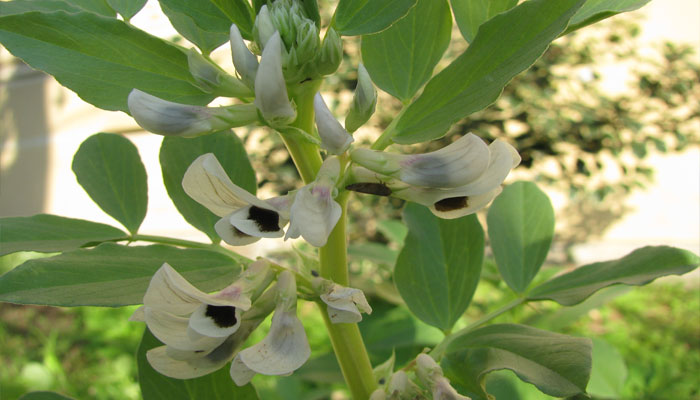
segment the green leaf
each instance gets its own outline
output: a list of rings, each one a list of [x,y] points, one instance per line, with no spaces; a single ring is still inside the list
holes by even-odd
[[[417,0],[340,0],[335,13],[334,27],[339,34],[348,36],[363,35],[379,32],[387,28],[393,23],[406,15],[412,7],[416,4]]]
[[[193,138],[165,137],[162,143],[159,156],[165,187],[170,197],[178,210],[182,214],[186,221],[209,236],[212,241],[218,242],[219,238],[214,229],[214,225],[220,218],[192,199],[185,193],[182,187],[182,179],[186,170],[195,159],[204,153],[213,153],[227,172],[234,183],[254,194],[256,190],[256,183],[255,174],[249,161],[244,147],[240,140],[231,130]]]
[[[430,80],[422,93],[406,110],[397,123],[393,140],[398,143],[408,144],[426,141],[441,137],[454,122],[488,106],[498,97],[502,89],[511,78],[531,65],[566,27],[570,19],[585,0],[529,0],[502,14],[498,15],[482,25],[478,34],[467,50],[442,71]]]
[[[84,100],[102,109],[128,111],[127,96],[132,89],[136,88],[170,101],[193,104],[205,104],[212,100],[212,96],[194,87],[194,80],[188,69],[187,56],[178,48],[158,38],[152,36],[120,20],[101,17],[90,13],[69,13],[61,12],[47,13],[31,12],[22,14],[0,17],[0,42],[14,55],[22,59],[32,67],[50,73],[63,85],[74,91]]]
[[[424,322],[444,330],[450,329],[464,312],[470,302],[478,283],[484,255],[484,233],[475,215],[471,215],[456,219],[447,220],[436,217],[425,207],[409,202],[404,211],[404,219],[409,229],[404,246],[398,257],[394,273],[394,282],[402,297],[411,311]]]
[[[230,376],[228,367],[224,367],[213,373],[198,378],[184,380],[169,378],[155,371],[148,362],[146,355],[148,350],[162,345],[149,331],[145,330],[137,352],[137,363],[140,389],[144,400],[199,400],[203,399],[210,400],[255,400],[259,399],[255,388],[250,384],[240,387],[234,384]]]
[[[112,8],[118,12],[124,19],[128,21],[142,9],[146,5],[147,0],[106,0]]]
[[[115,10],[110,7],[106,0],[65,0],[70,4],[80,9],[96,14],[107,17],[112,17],[113,19],[116,15]]]
[[[696,268],[700,262],[700,258],[691,252],[686,250],[665,246],[648,246],[636,250],[622,258],[615,260],[595,263],[583,266],[565,274],[556,277],[532,289],[527,299],[534,300],[551,299],[563,305],[571,305],[579,303],[601,288],[616,284],[622,284],[640,286],[648,283],[660,277],[673,274],[678,275],[684,274]]]
[[[118,229],[108,225],[84,220],[67,218],[53,215],[40,214],[29,217],[12,217],[0,218],[0,256],[20,251],[54,252],[74,250],[88,244],[125,238],[127,234]]]
[[[363,36],[361,48],[363,61],[375,84],[380,88],[403,101],[410,100],[417,91],[430,79],[434,68],[449,44],[451,34],[452,18],[447,0],[418,0],[416,6],[412,8],[406,16],[387,29],[377,34]]]
[[[590,381],[587,388],[587,393],[597,398],[614,399],[621,398],[627,376],[627,367],[622,356],[616,348],[602,339],[593,338],[593,360]]]
[[[24,304],[35,304],[59,306],[119,306],[140,304],[153,274],[166,262],[181,273],[187,280],[202,290],[207,292],[220,289],[233,281],[241,269],[240,264],[227,256],[210,250],[184,249],[161,245],[143,246],[124,246],[111,243],[104,243],[93,249],[80,249],[51,257],[29,260],[0,277],[0,301]]]
[[[575,14],[566,30],[563,34],[567,34],[578,29],[618,14],[624,12],[632,11],[638,9],[647,4],[651,0],[587,0],[581,9]]]
[[[448,353],[442,364],[446,375],[449,379],[486,398],[484,379],[486,374],[493,371],[507,369],[516,373],[521,380],[534,384],[540,390],[546,394],[558,397],[572,396],[584,392],[590,375],[592,345],[590,339],[573,337],[541,330],[522,325],[508,324],[495,324],[466,333],[455,338],[448,347]]]
[[[321,19],[318,2],[317,0],[301,0],[304,9],[308,17],[315,22],[316,26],[320,28]]]
[[[232,22],[236,24],[243,38],[248,40],[252,40],[253,20],[253,11],[247,0],[211,0],[211,2],[225,14],[229,20],[229,29]]]
[[[229,36],[228,32],[222,32],[215,26],[208,28],[203,28],[198,25],[192,16],[173,8],[169,7],[167,1],[160,1],[160,5],[161,9],[176,30],[185,38],[197,46],[205,54],[209,54],[224,43],[229,40]],[[208,3],[205,1],[198,1],[191,4],[203,4]]]
[[[404,242],[406,236],[408,232],[408,229],[402,221],[398,220],[382,220],[377,222],[377,230],[389,240],[402,246]]]
[[[34,391],[36,392],[31,392],[23,395],[19,400],[72,400],[72,398],[67,397],[63,395],[53,392],[45,391]]]
[[[52,12],[55,11],[79,12],[82,10],[62,0],[15,0],[13,1],[0,2],[0,16],[20,14],[32,11]]]
[[[499,196],[495,199],[488,212],[487,221],[491,247],[501,275],[511,289],[519,293],[524,292],[541,267],[548,253],[554,232],[554,212],[549,198],[534,183],[521,181],[507,186]]]
[[[460,30],[463,36],[468,42],[472,42],[479,28],[482,24],[498,14],[508,10],[515,6],[519,0],[450,0],[455,19]]]
[[[135,145],[126,138],[116,134],[98,133],[85,140],[80,146],[73,159],[72,168],[80,185],[84,188],[90,197],[101,209],[124,225],[132,233],[136,233],[146,214],[148,201],[146,172]]]

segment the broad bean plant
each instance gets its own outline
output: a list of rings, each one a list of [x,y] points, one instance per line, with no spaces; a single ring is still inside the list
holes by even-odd
[[[507,369],[551,397],[585,395],[592,364],[592,341],[520,324],[491,323],[497,316],[531,302],[555,302],[566,307],[578,304],[602,288],[615,284],[642,285],[664,275],[687,273],[698,266],[698,256],[688,251],[665,246],[641,248],[619,259],[597,262],[550,278],[538,276],[554,234],[554,213],[548,197],[532,182],[502,183],[521,160],[517,148],[501,138],[488,143],[473,131],[436,151],[417,154],[409,145],[444,137],[454,124],[494,102],[510,79],[533,64],[555,39],[610,16],[642,7],[645,0],[344,0],[320,2],[316,0],[159,0],[161,9],[185,41],[171,42],[151,35],[129,23],[146,0],[16,0],[0,3],[0,41],[15,57],[48,74],[97,108],[128,113],[144,130],[163,136],[159,157],[166,190],[183,218],[211,239],[211,244],[139,233],[147,208],[146,173],[135,146],[125,136],[99,132],[82,143],[71,164],[77,180],[96,204],[125,228],[54,215],[0,218],[1,255],[24,251],[53,253],[46,257],[30,259],[0,277],[0,300],[20,304],[117,307],[140,304],[131,318],[134,329],[147,328],[137,355],[142,398],[256,399],[255,375],[288,376],[303,367],[313,353],[296,307],[304,302],[314,302],[321,314],[347,389],[353,399],[491,399],[484,381],[490,372]],[[373,365],[358,324],[372,312],[372,298],[353,285],[347,269],[346,206],[358,196],[390,196],[405,200],[402,246],[392,270],[395,288],[413,317],[443,332],[437,344],[414,351],[401,362],[394,356]],[[256,179],[243,144],[232,128],[258,126],[282,139],[301,177],[295,190],[270,196],[256,196]],[[472,321],[463,317],[479,283],[485,256],[486,234],[474,213],[489,206],[486,221],[490,250],[501,278],[512,293],[512,300]],[[271,238],[300,239],[317,252],[297,264],[260,255],[252,260],[236,253],[236,248]],[[334,115],[320,91],[325,78],[336,72],[344,61],[358,74],[352,100],[346,115]],[[377,105],[377,86],[404,105],[369,146],[352,136],[368,122]],[[451,41],[454,20],[468,48],[448,64],[438,66]],[[222,46],[229,47],[234,70],[214,63],[211,52]],[[344,37],[362,36],[357,54],[343,52]],[[265,328],[265,338],[251,344],[251,333]]]

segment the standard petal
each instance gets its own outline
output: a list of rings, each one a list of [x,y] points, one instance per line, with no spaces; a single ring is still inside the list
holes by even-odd
[[[150,132],[168,136],[194,136],[212,130],[211,113],[206,107],[187,105],[167,101],[134,88],[128,96],[128,105],[131,115],[141,127]]]
[[[331,154],[343,154],[354,140],[354,139],[342,126],[332,114],[326,105],[320,93],[316,93],[314,100],[315,120],[319,135],[321,139],[321,147],[326,150]]]
[[[296,311],[290,312],[282,311],[278,309],[273,316],[269,333],[262,341],[251,347],[243,350],[239,354],[240,360],[250,369],[255,372],[267,375],[285,375],[291,373],[303,365],[310,356],[310,349],[303,326],[296,315]]]
[[[217,215],[222,217],[240,208],[258,201],[256,197],[232,182],[212,152],[197,157],[188,168],[183,178],[183,188],[188,195]]]
[[[225,306],[237,306],[241,303],[237,300],[225,299],[204,293],[191,284],[169,265],[166,262],[154,275],[151,280],[144,297],[144,306],[159,311],[166,312],[177,315],[186,315],[191,313],[202,303]]]
[[[451,144],[439,150],[429,153],[406,156],[400,162],[401,168],[399,179],[412,185],[435,188],[447,188],[463,186],[479,177],[486,169],[489,164],[490,155],[488,147],[484,141],[476,135],[469,133]]]
[[[255,82],[255,104],[267,121],[274,125],[283,125],[292,122],[296,117],[296,113],[289,100],[285,81],[282,70],[282,48],[283,44],[280,37],[279,32],[275,32],[266,44],[263,51]]]
[[[152,334],[162,342],[167,345],[184,351],[197,352],[209,352],[220,345],[225,339],[225,337],[212,337],[213,335],[206,336],[192,332],[188,332],[188,318],[178,316],[168,313],[145,308],[145,320],[148,327]]]
[[[205,304],[201,304],[192,314],[189,319],[189,327],[196,332],[202,335],[210,337],[223,338],[227,337],[234,333],[239,328],[241,321],[241,309],[231,306],[216,306]]]
[[[520,163],[520,157],[515,149],[510,144],[498,139],[489,144],[490,158],[489,165],[482,175],[473,181],[463,186],[456,188],[455,194],[461,196],[467,196],[481,194],[488,192],[501,185],[512,169]]]

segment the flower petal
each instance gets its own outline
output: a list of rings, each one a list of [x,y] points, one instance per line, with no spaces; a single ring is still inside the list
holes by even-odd
[[[466,196],[486,193],[501,185],[511,170],[520,163],[520,157],[515,149],[510,144],[498,139],[489,144],[490,156],[489,165],[482,175],[473,181],[463,186],[456,188],[455,194],[461,196]]]
[[[503,189],[499,186],[491,191],[483,194],[472,196],[462,196],[445,198],[429,206],[429,208],[434,215],[444,219],[452,219],[471,214],[486,206],[489,202],[490,203]]]
[[[469,133],[451,144],[439,150],[429,153],[406,156],[400,163],[401,167],[399,179],[411,185],[436,188],[445,188],[462,186],[478,178],[486,169],[489,164],[489,152],[488,147],[484,141],[476,135]]]
[[[211,335],[206,336],[188,331],[188,319],[168,313],[145,308],[145,320],[148,327],[152,334],[167,346],[171,346],[180,350],[189,351],[209,352],[220,345],[225,339],[225,337],[215,337]]]
[[[327,305],[327,312],[332,323],[356,323],[362,320],[361,312],[371,314],[372,310],[367,302],[363,292],[359,289],[344,287],[340,285],[334,284],[328,293],[322,294],[319,296]]]
[[[261,239],[260,237],[248,235],[232,225],[230,221],[230,214],[220,219],[214,226],[215,230],[221,239],[228,244],[235,246],[241,246],[251,244]]]
[[[231,359],[234,349],[231,342],[227,340],[218,347],[209,353],[187,352],[192,355],[186,361],[176,359],[171,356],[172,352],[168,346],[162,346],[150,350],[145,354],[150,365],[158,372],[169,377],[179,379],[188,379],[200,377],[213,372],[221,368]]]
[[[239,299],[219,298],[213,295],[206,294],[195,287],[191,284],[168,264],[164,263],[162,267],[155,273],[151,280],[144,297],[144,306],[159,311],[166,312],[177,315],[186,315],[192,313],[201,303],[224,306],[238,306],[243,305]]]
[[[228,176],[221,165],[212,153],[207,153],[197,158],[188,168],[183,178],[183,188],[188,195],[218,216],[223,217],[240,208],[253,204],[264,207],[270,207],[249,192],[233,183]]]
[[[258,67],[258,60],[256,56],[250,52],[245,43],[236,24],[232,24],[230,28],[230,44],[233,63],[236,70],[243,80],[248,86],[253,87]]]
[[[233,306],[217,306],[206,304],[201,304],[192,314],[189,319],[189,327],[196,332],[202,335],[210,337],[223,338],[231,335],[239,328],[241,321],[241,309]]]
[[[229,217],[229,223],[237,229],[247,235],[258,237],[274,238],[284,236],[284,231],[281,225],[282,222],[287,222],[282,219],[277,211],[270,208],[262,208],[255,205],[250,205],[233,212]]]
[[[130,113],[139,125],[146,130],[155,133],[168,136],[194,136],[212,130],[211,112],[207,107],[187,105],[167,101],[134,88],[128,96],[128,105]]]
[[[321,139],[321,147],[326,150],[331,154],[343,154],[354,140],[354,139],[342,126],[332,114],[326,105],[320,93],[316,93],[314,100],[315,120],[319,135]]]
[[[233,359],[230,369],[230,375],[232,379],[236,385],[241,386],[245,385],[251,381],[254,376],[255,376],[256,372],[247,367],[246,364],[241,361],[240,354]]]
[[[283,44],[279,32],[275,32],[265,45],[256,76],[255,85],[255,98],[254,102],[265,119],[273,125],[283,125],[292,122],[296,117],[296,113],[289,100],[285,81],[282,69],[282,48]]]
[[[273,316],[269,333],[262,341],[251,347],[243,350],[239,354],[240,360],[250,369],[258,373],[269,375],[286,375],[301,367],[308,359],[310,355],[310,349],[303,326],[297,317],[295,312],[288,312],[277,310]]]
[[[291,207],[290,220],[290,226],[287,231],[285,238],[296,238],[301,236],[310,244],[317,247],[321,247],[325,245],[329,235],[338,221],[342,213],[340,205],[332,199],[331,194],[332,188],[322,185],[315,185],[311,184],[304,187],[297,192],[294,202]]]
[[[433,400],[471,400],[471,398],[462,395],[457,392],[450,384],[448,379],[444,377],[438,377],[435,381],[432,392]]]

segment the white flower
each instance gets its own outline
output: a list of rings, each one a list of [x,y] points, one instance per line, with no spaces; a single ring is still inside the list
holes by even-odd
[[[488,146],[477,136],[470,133],[451,144],[439,150],[429,153],[410,155],[395,154],[365,149],[359,149],[352,152],[351,156],[353,161],[373,171],[396,178],[410,185],[435,188],[451,188],[465,185],[479,177],[486,169],[489,163],[489,155]]]
[[[236,24],[232,24],[230,30],[230,44],[233,64],[237,72],[245,83],[250,87],[254,87],[255,78],[259,64],[256,56],[250,52],[244,41]]]
[[[278,277],[277,285],[278,291],[278,303],[272,318],[270,330],[265,338],[260,342],[238,353],[231,364],[230,373],[235,383],[240,386],[247,384],[253,377],[257,373],[268,375],[288,375],[303,365],[310,356],[310,349],[303,326],[296,315],[296,283],[293,273],[289,271],[283,271]]]
[[[362,320],[361,313],[371,314],[372,310],[361,290],[354,288],[345,287],[331,282],[331,283],[324,293],[320,295],[321,300],[327,305],[327,313],[332,323],[356,323]]]
[[[214,213],[223,218],[215,224],[215,230],[226,243],[233,245],[244,245],[252,243],[263,237],[280,237],[284,235],[283,227],[287,224],[289,216],[289,205],[286,197],[278,197],[263,201],[232,182],[216,158],[211,152],[198,157],[190,166],[183,177],[183,188],[188,195]]]
[[[128,105],[131,115],[142,128],[153,133],[169,136],[177,136],[192,137],[234,127],[247,125],[258,121],[257,111],[252,105],[246,104],[214,108],[180,104],[164,100],[134,88],[128,96]]]
[[[257,71],[255,81],[255,104],[265,119],[273,125],[284,125],[293,121],[296,117],[296,112],[289,100],[285,81],[282,69],[283,44],[279,32],[276,31],[265,45]]]
[[[337,157],[331,157],[324,161],[314,182],[298,190],[294,197],[290,212],[290,225],[284,239],[302,236],[308,243],[320,248],[326,244],[328,237],[338,221],[342,213],[342,208],[334,199],[337,193],[335,186],[340,170],[340,165]]]
[[[361,167],[353,167],[353,173],[356,183],[346,186],[350,190],[379,195],[390,195],[427,206],[438,217],[448,219],[461,217],[475,212],[488,204],[501,192],[501,185],[510,171],[520,163],[520,157],[515,149],[507,143],[497,139],[487,147],[488,166],[479,174],[459,187],[439,187],[410,184],[406,183],[406,179],[393,178],[377,172],[373,172]],[[449,146],[439,151],[446,150]]]
[[[215,294],[204,293],[191,284],[166,262],[153,276],[144,296],[144,305],[135,312],[130,320],[145,321],[150,331],[166,345],[150,351],[147,356],[153,367],[160,372],[171,377],[189,377],[200,376],[209,372],[218,365],[218,357],[226,346],[223,344],[241,327],[241,312],[251,307],[250,292],[255,289],[249,285],[252,274],[268,275],[258,266],[254,266],[242,274],[245,280],[236,282]],[[269,284],[269,281],[251,280],[255,284]],[[168,359],[182,362],[168,363]]]
[[[339,155],[345,152],[354,140],[352,136],[345,130],[332,114],[326,105],[320,93],[316,93],[314,100],[315,120],[319,135],[321,139],[321,146],[331,154]]]
[[[450,384],[448,379],[444,377],[443,371],[439,365],[428,355],[423,353],[416,356],[416,374],[423,384],[431,389],[433,400],[471,400],[470,398],[460,395]]]

